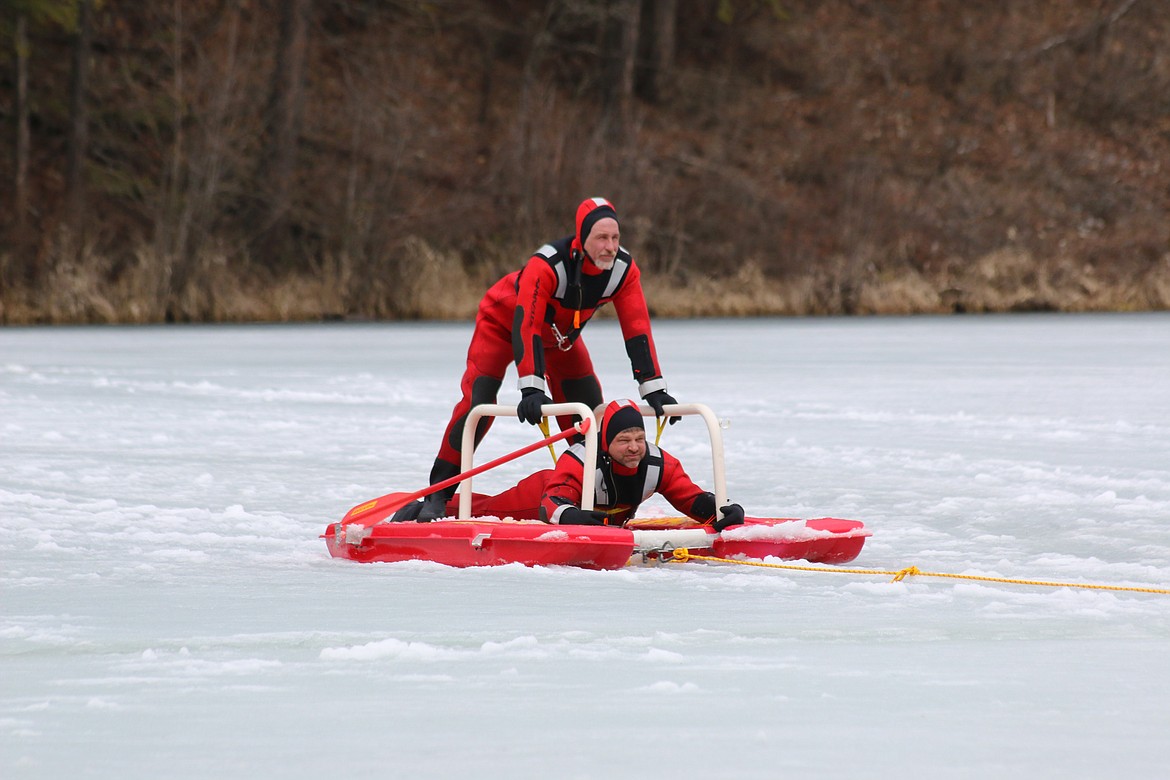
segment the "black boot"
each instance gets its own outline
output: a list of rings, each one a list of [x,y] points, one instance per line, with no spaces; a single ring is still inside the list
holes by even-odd
[[[427,522],[447,516],[446,504],[454,495],[457,486],[452,486],[426,496],[423,500],[421,508],[415,519],[419,522]],[[430,484],[435,485],[461,473],[458,466],[442,459],[436,458],[430,474]]]
[[[427,496],[422,502],[420,509],[415,519],[419,522],[429,522],[433,520],[439,519],[447,516],[446,504],[449,498],[447,489]]]
[[[395,512],[391,518],[391,522],[410,522],[416,520],[423,506],[423,502],[419,501],[411,501]]]

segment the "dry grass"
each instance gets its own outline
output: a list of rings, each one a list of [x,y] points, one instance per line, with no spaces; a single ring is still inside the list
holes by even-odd
[[[241,270],[224,255],[210,252],[193,263],[184,284],[172,287],[166,266],[143,247],[119,274],[111,274],[111,260],[86,251],[77,262],[59,262],[48,274],[40,296],[21,286],[0,290],[0,323],[10,324],[307,321],[338,319],[383,319],[472,320],[481,295],[499,275],[496,263],[483,263],[481,271],[468,271],[457,254],[438,250],[418,238],[410,238],[395,257],[359,266],[348,258],[334,258],[313,271],[276,276]],[[1041,260],[1022,249],[1007,246],[969,263],[956,259],[929,273],[896,262],[885,268],[877,261],[844,258],[780,279],[766,275],[756,263],[747,262],[732,276],[643,274],[649,308],[655,317],[679,318],[830,315],[897,315],[963,312],[1044,311],[1129,311],[1170,309],[1170,253],[1144,268],[1105,275],[1095,267],[1068,259]]]
[[[805,313],[806,307],[802,304],[808,297],[808,280],[803,280],[795,285],[787,286],[774,279],[767,278],[755,263],[746,263],[731,277],[702,276],[691,272],[680,280],[663,277],[643,276],[643,285],[653,315],[657,316],[681,318],[714,317],[737,317],[798,314]]]

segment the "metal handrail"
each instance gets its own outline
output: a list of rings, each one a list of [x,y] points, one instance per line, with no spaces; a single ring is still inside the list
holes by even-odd
[[[461,472],[467,472],[472,466],[475,433],[480,419],[486,416],[497,417],[517,417],[516,406],[493,404],[479,404],[468,413],[463,432],[461,462]],[[593,411],[583,403],[563,403],[559,404],[547,404],[541,407],[542,416],[551,416],[571,414],[582,420],[593,417]],[[582,480],[582,509],[590,511],[593,507],[596,466],[585,469]],[[469,477],[460,484],[458,519],[470,519],[472,489]],[[586,464],[596,464],[597,442],[597,425],[590,425],[585,434]]]
[[[725,467],[721,427],[718,419],[710,408],[700,403],[666,404],[663,409],[665,416],[701,416],[707,426],[711,446],[714,489],[716,508],[724,506],[728,503],[726,488]],[[461,472],[466,472],[472,468],[475,432],[482,417],[517,417],[516,406],[496,404],[479,404],[470,411],[465,422],[462,441]],[[585,433],[585,465],[582,478],[581,508],[586,511],[593,510],[595,493],[598,425],[591,425]],[[543,416],[572,415],[582,420],[593,416],[593,411],[583,403],[560,403],[541,406]],[[467,478],[460,485],[458,519],[467,520],[471,515],[472,479]],[[644,417],[655,417],[655,411],[648,404],[637,407]]]

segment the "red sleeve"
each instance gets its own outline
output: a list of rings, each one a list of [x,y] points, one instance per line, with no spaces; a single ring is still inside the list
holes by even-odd
[[[678,459],[663,450],[663,473],[658,492],[678,511],[694,520],[701,522],[711,522],[715,515],[701,516],[694,514],[694,506],[697,499],[707,493],[689,478]]]
[[[582,495],[582,482],[584,470],[582,463],[570,453],[566,452],[559,457],[554,471],[545,488],[541,501],[541,517],[549,522],[558,522],[559,518],[558,510],[566,506],[580,507]]]
[[[661,381],[662,374],[653,339],[649,312],[640,278],[640,272],[637,266],[631,263],[626,279],[612,301],[619,321],[630,358],[635,380],[639,382],[640,395],[643,397],[655,389],[665,389],[665,382]]]
[[[521,390],[532,387],[546,392],[544,354],[542,341],[546,318],[546,311],[556,284],[555,272],[541,256],[532,256],[520,274],[512,336],[514,356],[519,378],[518,386]]]

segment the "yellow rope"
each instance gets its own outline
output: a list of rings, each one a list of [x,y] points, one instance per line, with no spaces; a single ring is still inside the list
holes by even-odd
[[[655,439],[655,446],[658,446],[661,439],[662,434],[669,418],[663,417],[656,418],[657,426],[657,431]]]
[[[546,439],[550,436],[550,425],[547,417],[542,417],[540,422],[538,425]],[[552,443],[551,442],[547,445],[553,460],[554,468],[557,462],[557,455]]]
[[[1165,594],[1170,594],[1170,589],[1119,586],[1017,579],[923,571],[912,565],[897,571],[869,569],[853,569],[834,567],[820,567],[769,563],[761,561],[741,560],[692,554],[686,547],[673,550],[671,561],[684,562],[692,560],[801,571],[824,572],[887,576],[893,576],[892,582],[899,582],[910,576],[923,576],[1037,586],[1078,588],[1102,590]]]

